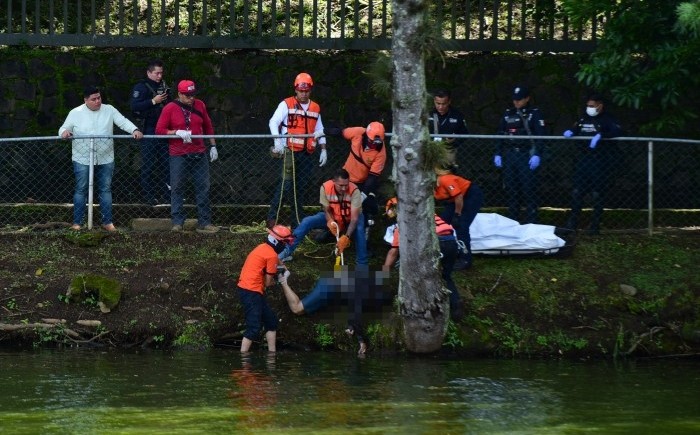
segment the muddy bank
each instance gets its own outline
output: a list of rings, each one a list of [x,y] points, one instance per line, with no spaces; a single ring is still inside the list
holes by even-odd
[[[240,345],[243,315],[235,290],[238,274],[248,251],[263,239],[262,228],[235,228],[215,234],[125,231],[86,238],[93,246],[63,229],[0,234],[0,346],[25,347],[59,346],[193,348]],[[655,235],[607,234],[596,237],[579,236],[570,258],[545,258],[478,257],[472,270],[454,273],[465,306],[466,317],[451,325],[442,352],[489,356],[589,357],[687,355],[700,354],[700,273],[697,268],[700,231],[673,231]],[[348,311],[340,307],[302,318],[290,313],[278,288],[270,288],[269,299],[279,316],[278,348],[319,348],[352,352],[357,345],[343,333]],[[293,274],[289,282],[302,296],[311,288],[322,270],[332,269],[331,245],[318,245],[306,240],[289,266]],[[371,352],[403,352],[400,319],[389,308],[366,318]],[[67,298],[68,287],[79,276],[107,277],[120,285],[120,301],[106,313],[98,293],[86,285],[85,298]],[[381,263],[386,248],[376,240],[372,241],[375,267]]]

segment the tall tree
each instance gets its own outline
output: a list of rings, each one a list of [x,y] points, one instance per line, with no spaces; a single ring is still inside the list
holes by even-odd
[[[690,121],[696,119],[700,113],[692,103],[700,96],[700,55],[700,33],[700,3],[696,0],[691,2],[676,0],[643,1],[635,0],[563,0],[564,11],[574,22],[585,23],[591,19],[605,20],[604,35],[587,63],[582,64],[577,76],[579,81],[597,90],[611,93],[614,103],[627,107],[656,112],[654,120],[642,128],[642,133],[671,134],[679,131]]]
[[[397,196],[399,200],[398,222],[400,230],[400,271],[399,294],[400,313],[404,321],[404,334],[408,350],[417,353],[428,353],[440,349],[445,335],[449,312],[449,299],[447,291],[443,287],[439,271],[439,248],[435,231],[433,189],[435,178],[431,165],[425,161],[425,149],[429,142],[427,123],[425,68],[426,36],[429,32],[427,24],[427,7],[430,2],[423,0],[393,0],[393,34],[392,43],[393,89],[392,107],[393,119],[393,134],[391,144],[393,149]]]

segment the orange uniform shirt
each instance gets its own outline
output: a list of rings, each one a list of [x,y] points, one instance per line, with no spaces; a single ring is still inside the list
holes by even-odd
[[[437,185],[434,190],[434,197],[438,200],[446,200],[453,202],[455,197],[461,194],[466,194],[471,184],[470,180],[451,174],[442,175],[437,177]]]
[[[238,283],[238,287],[247,290],[260,293],[264,293],[265,284],[264,275],[276,275],[279,262],[277,254],[269,244],[263,243],[254,248],[248,255],[242,268]]]
[[[386,161],[386,146],[382,146],[380,152],[372,149],[364,150],[363,141],[366,130],[364,127],[350,127],[343,130],[343,137],[351,142],[349,155],[343,167],[347,170],[350,176],[350,181],[354,183],[364,183],[370,174],[378,176],[382,174]]]

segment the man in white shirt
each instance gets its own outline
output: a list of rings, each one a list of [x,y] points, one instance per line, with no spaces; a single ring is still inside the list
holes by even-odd
[[[318,103],[310,99],[314,81],[308,73],[299,73],[295,79],[294,84],[295,95],[287,98],[280,103],[269,121],[271,135],[298,135],[311,134],[315,136],[304,138],[294,137],[278,138],[274,140],[274,145],[271,149],[271,153],[282,160],[280,165],[281,179],[275,190],[267,217],[268,229],[276,224],[283,200],[287,202],[290,207],[292,226],[297,226],[304,217],[302,206],[312,201],[310,197],[314,167],[313,157],[317,144],[320,149],[318,164],[323,167],[327,161],[326,140],[324,136],[324,127],[321,118],[321,109]]]
[[[87,86],[83,92],[84,104],[72,109],[58,132],[60,137],[67,140],[77,136],[85,136],[94,135],[111,136],[115,125],[138,140],[143,137],[142,132],[115,108],[108,104],[102,104],[100,90],[94,86]],[[98,187],[102,224],[104,229],[111,232],[116,231],[112,217],[112,203],[111,182],[114,169],[114,143],[112,138],[95,138],[94,143],[94,174]],[[85,214],[89,179],[90,151],[93,139],[74,139],[72,145],[72,159],[74,172],[76,179],[76,186],[73,199],[74,207],[73,230],[80,230]]]

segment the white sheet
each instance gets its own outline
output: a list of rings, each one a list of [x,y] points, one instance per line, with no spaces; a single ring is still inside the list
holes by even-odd
[[[521,225],[516,221],[494,213],[478,213],[470,227],[472,253],[500,255],[541,253],[548,254],[553,254],[566,244],[564,240],[554,234],[555,227],[550,225],[530,224]]]

